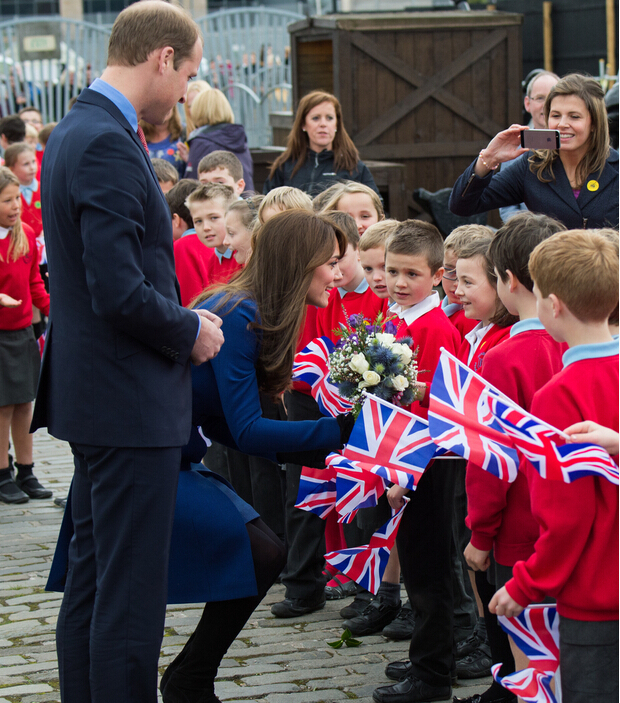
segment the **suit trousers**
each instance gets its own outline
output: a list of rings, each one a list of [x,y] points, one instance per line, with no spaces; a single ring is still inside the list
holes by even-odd
[[[439,686],[449,686],[454,663],[453,642],[453,587],[452,568],[453,538],[452,531],[454,492],[459,460],[443,459],[434,462],[423,474],[415,491],[409,493],[410,501],[404,511],[397,535],[397,543],[403,578],[415,618],[415,625],[409,652],[413,675],[430,685]]]
[[[75,531],[69,549],[69,562],[65,590],[56,631],[61,696],[63,703],[109,703],[116,700],[125,703],[157,703],[157,667],[165,619],[170,541],[176,497],[181,448],[115,448],[71,444],[75,467],[72,494],[72,515]]]

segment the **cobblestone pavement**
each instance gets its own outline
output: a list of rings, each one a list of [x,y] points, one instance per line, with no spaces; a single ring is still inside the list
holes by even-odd
[[[387,662],[407,658],[407,643],[387,641],[379,635],[362,638],[363,644],[357,648],[332,649],[326,643],[338,639],[342,631],[338,611],[346,601],[329,601],[324,610],[300,618],[279,620],[270,615],[270,605],[284,597],[283,586],[274,586],[229,651],[220,669],[215,693],[225,702],[315,703],[354,699],[362,703],[370,703],[373,688],[390,683],[383,674]],[[10,506],[0,502],[0,703],[60,702],[54,636],[60,594],[44,592],[44,588],[63,512],[49,500],[32,500],[26,504]],[[54,497],[66,497],[72,473],[71,455],[67,444],[40,431],[34,436],[36,476],[54,491]],[[199,619],[201,605],[169,606],[160,662],[160,673],[177,654]],[[491,678],[468,681],[454,688],[454,695],[465,696],[485,691]]]

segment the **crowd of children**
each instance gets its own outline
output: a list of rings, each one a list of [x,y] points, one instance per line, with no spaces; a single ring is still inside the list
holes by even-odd
[[[180,179],[170,163],[154,158],[153,167],[170,208],[176,269],[182,304],[189,307],[205,288],[230,280],[248,261],[262,224],[286,209],[318,211],[347,235],[347,252],[340,258],[326,307],[308,306],[297,350],[319,335],[337,341],[336,330],[355,314],[390,322],[397,338],[412,338],[419,370],[412,413],[427,418],[430,386],[443,347],[523,408],[560,429],[578,433],[593,431],[594,441],[606,442],[617,463],[617,437],[595,434],[618,429],[618,234],[616,230],[570,231],[554,219],[524,211],[496,231],[480,225],[459,226],[445,240],[435,226],[421,220],[386,220],[381,199],[373,189],[356,182],[335,183],[313,199],[294,187],[282,186],[261,197],[247,192],[240,161],[232,152],[214,151],[199,161],[196,179]],[[324,563],[325,551],[363,545],[385,519],[386,509],[403,507],[406,489],[393,485],[376,509],[361,510],[353,524],[344,525],[295,508],[303,466],[289,462],[282,466],[233,451],[210,447],[207,464],[222,473],[286,543],[289,557],[281,578],[287,593],[271,610],[278,619],[303,615],[324,607],[326,599],[354,598],[340,613],[355,636],[379,632],[395,639],[410,639],[409,659],[389,664],[385,674],[395,682],[373,692],[376,703],[409,703],[449,699],[455,679],[488,675],[491,664],[502,663],[500,677],[526,667],[527,659],[498,624],[497,615],[514,615],[533,602],[556,601],[560,618],[561,688],[567,703],[616,700],[618,692],[618,487],[600,477],[586,477],[569,484],[542,479],[523,458],[515,482],[504,482],[471,462],[452,456],[438,458],[428,466],[404,510],[395,545],[376,597]],[[0,402],[0,498],[7,503],[50,496],[32,474],[32,450],[26,439],[39,357],[31,330],[33,304],[45,315],[50,305],[38,268],[42,235],[37,151],[25,141],[25,129],[14,144],[4,143],[6,168],[0,169],[0,352],[2,359]],[[305,383],[294,383],[279,409],[264,398],[263,413],[284,421],[315,419],[321,414]],[[462,700],[472,703],[504,703],[517,698],[494,681],[487,691]],[[17,475],[14,480],[7,442],[12,429]],[[401,577],[410,600],[400,602]],[[16,127],[7,123],[0,140]]]

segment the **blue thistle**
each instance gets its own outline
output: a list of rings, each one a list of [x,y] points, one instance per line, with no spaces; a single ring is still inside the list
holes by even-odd
[[[414,397],[415,393],[413,388],[408,387],[403,393],[400,401],[401,405],[405,406],[410,405],[414,401]]]
[[[351,381],[342,381],[338,386],[339,394],[346,398],[352,397],[356,394],[357,390],[357,384]]]

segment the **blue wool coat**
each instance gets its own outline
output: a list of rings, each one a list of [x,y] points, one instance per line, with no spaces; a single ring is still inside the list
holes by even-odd
[[[528,160],[529,154],[524,154],[513,161],[509,169],[503,169],[498,173],[491,172],[484,178],[477,177],[474,172],[477,158],[459,178],[454,185],[449,202],[450,209],[454,214],[466,216],[524,202],[528,210],[553,217],[564,223],[568,229],[576,229],[610,227],[618,228],[619,218],[618,210],[619,206],[619,156],[617,150],[612,149],[601,174],[590,174],[576,199],[560,159],[556,159],[553,165],[554,180],[545,184],[530,170]]]

